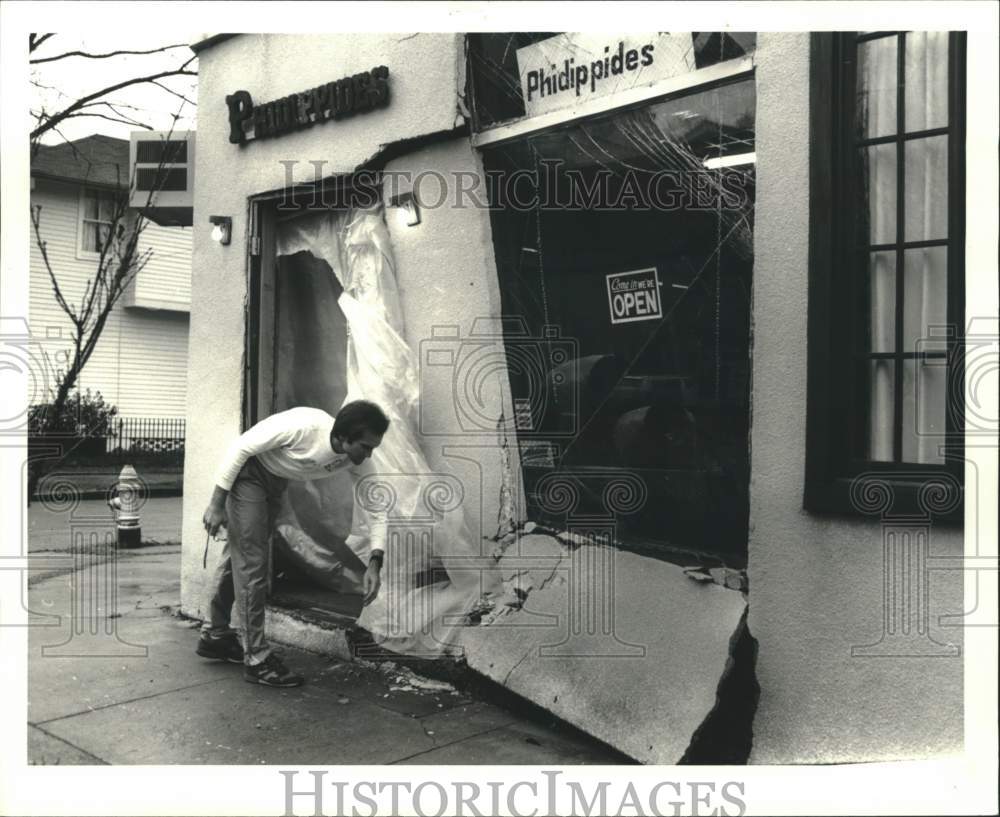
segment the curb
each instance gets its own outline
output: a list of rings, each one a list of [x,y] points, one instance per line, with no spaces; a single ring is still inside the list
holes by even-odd
[[[144,493],[147,498],[157,498],[183,496],[183,490],[179,488],[147,488]],[[75,496],[81,500],[107,499],[114,486],[110,486],[106,489],[101,490],[95,489],[85,490],[76,492]],[[36,493],[31,496],[31,501],[43,502],[47,501],[64,502],[64,497],[55,496],[51,493]]]

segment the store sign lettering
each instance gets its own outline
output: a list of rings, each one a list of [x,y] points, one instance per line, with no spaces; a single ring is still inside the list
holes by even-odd
[[[517,59],[526,115],[534,116],[578,104],[591,99],[618,93],[695,70],[693,42],[690,32],[666,33],[610,34],[590,33],[560,34],[517,50]]]
[[[386,107],[389,100],[389,69],[385,66],[379,66],[370,70],[266,103],[255,105],[248,91],[240,90],[226,97],[230,125],[229,142],[242,145],[248,141],[275,137],[333,119],[342,119],[360,112]]]
[[[662,318],[662,303],[660,293],[660,284],[656,267],[606,275],[609,309],[612,324],[658,319]]]

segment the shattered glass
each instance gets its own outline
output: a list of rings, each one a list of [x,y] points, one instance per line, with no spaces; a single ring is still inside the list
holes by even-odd
[[[543,373],[509,370],[515,407],[524,406],[518,426],[529,519],[544,519],[563,530],[569,515],[606,514],[610,486],[633,476],[640,507],[617,515],[620,534],[665,554],[672,549],[713,555],[737,567],[745,562],[748,518],[750,315],[755,168],[754,139],[755,95],[753,80],[741,80],[706,91],[585,120],[483,150],[484,164],[491,181],[491,217],[505,323],[518,323],[544,347],[549,336],[574,345],[575,355]],[[613,305],[613,280],[633,274],[648,295],[648,310],[623,318]],[[568,479],[579,499],[575,509],[553,510],[544,493],[556,474]],[[525,340],[508,336],[507,350]]]

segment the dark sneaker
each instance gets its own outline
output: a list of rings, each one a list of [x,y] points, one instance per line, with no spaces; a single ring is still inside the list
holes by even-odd
[[[302,676],[292,673],[275,653],[271,653],[261,662],[254,665],[244,665],[244,681],[275,687],[296,687],[302,684],[304,680]]]
[[[210,659],[227,661],[233,663],[243,663],[244,657],[244,652],[238,638],[235,633],[228,633],[222,636],[213,636],[208,633],[202,633],[195,651],[199,656]]]

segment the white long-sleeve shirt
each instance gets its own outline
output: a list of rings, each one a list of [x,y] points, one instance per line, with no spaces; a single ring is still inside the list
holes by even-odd
[[[325,411],[308,407],[296,407],[270,416],[250,428],[233,442],[224,458],[216,476],[216,485],[226,490],[230,490],[244,464],[252,455],[270,472],[281,478],[295,480],[313,480],[330,476],[335,470],[348,469],[355,482],[365,476],[373,473],[370,460],[355,466],[346,453],[338,453],[333,449],[331,440],[334,418]],[[385,550],[387,516],[383,513],[372,513],[369,533],[372,550]]]

